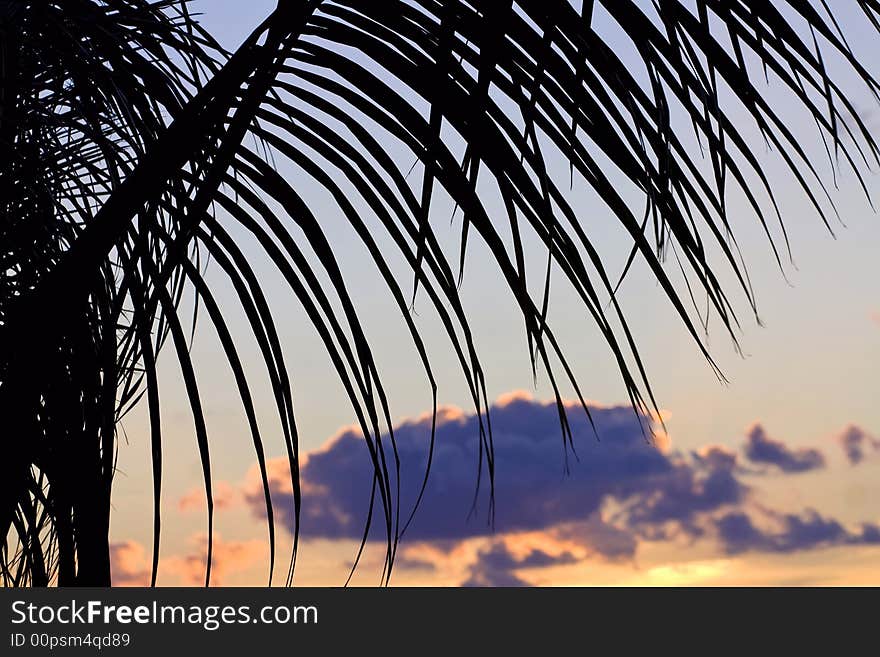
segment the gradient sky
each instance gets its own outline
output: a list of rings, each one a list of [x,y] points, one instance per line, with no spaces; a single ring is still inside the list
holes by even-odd
[[[662,450],[636,442],[633,427],[619,426],[622,444],[656,452],[658,470],[690,478],[689,498],[673,482],[659,483],[625,468],[618,473],[646,514],[660,498],[681,506],[703,505],[703,516],[685,508],[694,530],[672,530],[656,521],[620,527],[615,512],[624,495],[615,487],[578,493],[598,501],[597,511],[547,516],[545,523],[524,519],[513,506],[518,493],[498,497],[499,514],[510,521],[491,535],[481,520],[471,520],[468,532],[441,537],[418,534],[405,541],[394,584],[526,583],[549,584],[880,584],[880,549],[870,532],[880,517],[880,452],[873,437],[880,436],[877,371],[880,354],[880,295],[877,284],[880,223],[849,174],[842,176],[834,196],[843,222],[833,239],[771,155],[759,153],[776,185],[791,237],[795,263],[779,271],[761,230],[735,193],[730,198],[740,242],[756,288],[762,326],[757,326],[743,298],[735,299],[743,321],[741,357],[716,322],[707,341],[729,384],[720,383],[687,336],[646,268],[637,265],[622,287],[621,300],[640,345],[669,433]],[[296,576],[299,583],[342,584],[358,543],[344,527],[324,520],[328,508],[347,510],[346,470],[332,459],[344,446],[353,415],[318,341],[279,277],[252,246],[254,264],[268,288],[292,370],[294,397],[314,488],[316,537],[305,544]],[[497,465],[517,473],[521,464],[534,463],[534,482],[550,509],[559,502],[554,491],[578,491],[579,468],[590,469],[585,455],[564,478],[558,428],[545,419],[549,389],[543,380],[533,387],[521,323],[511,300],[477,243],[470,251],[462,294],[487,376],[488,395],[530,429],[510,429],[511,446],[527,439],[543,445],[548,460],[539,462],[511,447]],[[201,323],[194,349],[212,440],[218,510],[218,584],[265,583],[267,557],[265,526],[252,499],[254,453],[233,382],[213,333]],[[160,584],[199,583],[205,523],[201,471],[188,408],[170,351],[164,354],[163,397],[167,455],[163,493],[164,529]],[[356,240],[341,227],[334,243],[361,310],[399,426],[415,426],[430,406],[429,389],[395,311]],[[116,582],[139,583],[149,557],[151,500],[147,420],[142,407],[125,419],[112,521]],[[550,316],[575,368],[584,394],[611,417],[626,400],[617,369],[599,335],[568,289],[555,288]],[[431,348],[450,431],[468,421],[471,410],[460,373],[454,367],[438,323],[427,312],[418,318]],[[272,9],[271,0],[202,0],[203,22],[225,45],[234,46]],[[578,206],[614,272],[625,261],[628,246],[597,201],[585,193]],[[269,456],[281,457],[283,446],[265,384],[255,375],[258,408],[265,421]],[[354,581],[377,584],[381,571],[381,548],[370,547]],[[340,213],[328,199],[304,189],[325,226],[341,225]],[[819,162],[824,156],[813,125],[794,114],[792,125]],[[861,88],[851,97],[872,127],[880,132],[880,110]],[[240,314],[232,314],[244,354],[257,363],[259,355]],[[615,448],[583,432],[584,449],[600,464]],[[867,31],[852,21],[851,3],[839,3],[857,52]],[[711,498],[706,482],[720,476],[742,496]],[[436,523],[466,522],[468,508],[437,511]],[[762,515],[763,526],[731,533],[734,519]],[[438,203],[436,227],[442,238],[451,210]],[[273,461],[279,475],[274,492],[284,501],[283,468]],[[459,467],[475,475],[476,452]],[[872,191],[880,199],[878,177],[867,178]],[[455,224],[445,237],[453,245],[460,228]],[[450,462],[448,476],[455,482],[456,466]],[[281,555],[290,542],[282,531]]]

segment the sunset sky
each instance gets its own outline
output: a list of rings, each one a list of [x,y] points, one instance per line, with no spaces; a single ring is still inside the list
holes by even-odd
[[[489,527],[486,481],[472,510],[478,467],[478,423],[451,350],[427,300],[417,298],[414,312],[431,351],[441,406],[431,478],[421,507],[402,540],[392,585],[880,585],[880,411],[877,366],[880,361],[880,222],[851,173],[843,167],[832,194],[841,216],[832,236],[772,153],[760,150],[786,218],[794,260],[778,268],[761,227],[734,188],[729,197],[735,228],[756,291],[760,326],[742,297],[733,297],[742,323],[739,355],[718,321],[711,321],[707,344],[729,383],[719,381],[673,312],[648,269],[637,262],[621,288],[620,299],[638,341],[666,427],[632,412],[613,357],[573,292],[561,284],[552,290],[550,318],[589,400],[599,440],[579,406],[569,404],[575,449],[565,448],[547,378],[533,382],[524,332],[512,298],[475,239],[470,249],[461,292],[487,379],[496,454],[495,531]],[[295,583],[339,586],[346,581],[363,529],[370,491],[370,463],[348,402],[317,337],[279,275],[253,245],[242,238],[272,302],[287,355],[305,459],[303,537]],[[210,430],[216,504],[215,584],[263,584],[268,578],[268,542],[253,447],[232,377],[210,323],[200,322],[193,350]],[[388,390],[402,462],[402,508],[412,507],[425,469],[432,395],[404,326],[368,257],[327,195],[303,188],[334,243]],[[170,349],[160,358],[165,444],[161,586],[203,582],[206,521],[202,473],[188,405]],[[152,499],[147,411],[141,406],[123,421],[112,521],[114,583],[144,584],[150,559]],[[263,423],[279,532],[276,584],[283,583],[290,548],[291,492],[280,430],[256,345],[222,275],[209,266],[208,275],[227,304],[241,351],[251,364],[258,411]],[[233,47],[273,8],[272,0],[202,0],[203,22],[226,46]],[[577,207],[612,271],[621,270],[630,246],[597,198],[574,187]],[[357,584],[379,584],[385,548],[379,512],[369,545],[352,581]],[[795,111],[790,124],[830,181],[830,169],[814,125]],[[851,100],[880,138],[880,108],[864,89],[853,85]],[[432,213],[435,230],[454,246],[461,228],[441,199]],[[857,52],[867,29],[845,1],[839,15]],[[870,192],[880,199],[880,177],[868,175]],[[547,257],[535,244],[527,255],[538,264]],[[642,429],[652,422],[656,436],[651,444]]]

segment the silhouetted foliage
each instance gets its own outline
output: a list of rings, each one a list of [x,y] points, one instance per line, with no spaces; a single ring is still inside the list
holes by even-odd
[[[0,530],[12,538],[0,559],[7,584],[109,584],[107,529],[119,418],[145,395],[151,422],[155,506],[153,580],[158,562],[163,448],[156,355],[169,336],[192,409],[212,529],[210,445],[188,336],[178,312],[184,289],[192,290],[216,331],[235,378],[263,477],[271,551],[270,582],[275,563],[275,532],[261,436],[249,383],[223,308],[203,275],[202,254],[229,279],[263,356],[287,449],[299,514],[298,437],[288,368],[265,289],[233,233],[251,234],[289,286],[320,338],[352,405],[375,471],[371,502],[381,507],[387,544],[384,576],[389,577],[397,544],[413,509],[400,509],[399,468],[386,392],[334,248],[334,233],[301,192],[306,183],[329,193],[371,257],[406,323],[437,405],[437,390],[430,357],[410,310],[416,293],[428,298],[447,334],[480,419],[480,472],[493,481],[492,429],[483,371],[459,292],[468,242],[478,235],[522,314],[533,372],[543,371],[556,395],[564,440],[571,441],[561,395],[570,386],[586,408],[573,368],[547,319],[551,271],[573,288],[609,345],[636,411],[655,412],[656,404],[626,317],[615,299],[619,278],[606,269],[583,214],[566,191],[576,185],[592,189],[632,242],[631,261],[643,259],[704,357],[704,319],[692,300],[701,294],[734,340],[738,317],[719,279],[726,268],[752,310],[756,306],[725,201],[730,186],[744,196],[781,262],[777,241],[787,242],[772,183],[750,145],[755,132],[774,150],[826,224],[834,208],[821,174],[787,120],[796,111],[811,116],[834,164],[843,163],[858,177],[879,154],[859,113],[825,66],[833,58],[876,94],[877,84],[850,49],[828,5],[822,0],[497,1],[463,0],[280,0],[276,9],[234,53],[226,53],[201,29],[184,1],[108,0],[0,1],[2,96],[0,100],[2,276],[0,303],[0,407],[4,421]],[[461,222],[460,249],[446,253],[430,220],[439,189],[453,199]],[[547,248],[547,268],[527,275],[524,243],[535,237]],[[663,263],[670,252],[688,281],[684,298]],[[598,13],[614,24],[621,43],[608,42],[593,27]],[[877,29],[880,2],[855,0],[867,21]],[[643,196],[645,205],[634,209],[618,181],[624,180]],[[503,216],[489,210],[486,184],[502,199]],[[775,100],[763,90],[770,78],[788,97]],[[392,261],[406,262],[410,275],[402,281]],[[535,275],[542,284],[536,296],[528,285]],[[297,533],[286,580],[292,579]],[[279,160],[299,175],[280,173]]]

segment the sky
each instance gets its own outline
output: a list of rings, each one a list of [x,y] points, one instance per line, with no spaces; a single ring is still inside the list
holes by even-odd
[[[831,235],[771,155],[761,153],[782,203],[794,259],[779,268],[757,223],[734,192],[730,198],[737,232],[757,295],[760,326],[741,298],[740,354],[716,322],[706,342],[728,382],[719,381],[673,313],[646,267],[636,263],[619,296],[634,330],[666,426],[631,411],[614,360],[570,290],[554,287],[550,315],[589,402],[599,439],[579,407],[569,405],[574,445],[565,448],[547,381],[532,379],[521,319],[479,244],[472,245],[461,293],[487,377],[496,453],[494,526],[490,525],[487,482],[475,494],[479,429],[461,375],[424,298],[414,308],[434,358],[441,406],[431,477],[422,503],[398,550],[391,585],[880,585],[880,411],[876,370],[880,348],[880,294],[876,283],[880,222],[851,175],[842,174],[833,193],[842,222]],[[292,385],[304,449],[302,543],[295,582],[338,586],[346,581],[357,551],[369,502],[369,460],[343,392],[315,336],[277,272],[242,238],[271,300],[293,375]],[[263,500],[244,414],[215,335],[202,321],[193,348],[211,435],[216,513],[214,584],[266,584],[269,558]],[[403,508],[413,506],[427,459],[431,393],[397,313],[356,240],[342,229],[339,208],[315,190],[303,189],[329,233],[360,310],[387,388],[404,466],[400,482]],[[206,521],[202,476],[191,418],[170,350],[160,359],[166,452],[160,585],[203,582]],[[124,420],[113,499],[112,529],[114,580],[120,584],[143,584],[150,559],[152,502],[147,414],[140,407]],[[285,580],[292,525],[289,473],[267,386],[255,385],[258,414],[265,423],[271,487],[280,533],[275,585]],[[223,43],[233,48],[272,9],[272,1],[202,0],[203,23]],[[574,189],[578,209],[614,270],[625,262],[628,246],[596,199]],[[371,586],[381,581],[385,546],[380,513],[352,582]],[[791,126],[818,161],[824,156],[812,125],[796,115]],[[880,107],[861,89],[851,99],[880,134]],[[230,312],[245,359],[257,363],[260,354],[246,333],[243,317]],[[460,229],[440,202],[435,224],[441,237],[454,245]],[[840,21],[849,26],[857,52],[868,33],[844,7]],[[219,273],[209,268],[208,276],[232,308],[232,296]],[[876,172],[867,177],[875,197],[880,189]],[[657,434],[653,443],[644,437],[649,424]]]

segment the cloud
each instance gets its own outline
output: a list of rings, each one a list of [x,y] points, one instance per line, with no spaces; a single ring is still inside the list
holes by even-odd
[[[229,575],[265,562],[268,551],[265,541],[256,539],[247,541],[225,541],[220,534],[215,533],[213,545],[211,586],[222,586]],[[111,574],[113,586],[132,586],[139,587],[150,586],[151,564],[145,548],[137,541],[127,540],[110,544]],[[169,576],[177,583],[188,586],[203,586],[205,579],[207,540],[205,534],[196,534],[189,538],[190,551],[185,554],[163,557],[159,565],[159,578],[164,581]]]
[[[265,540],[257,539],[242,541],[226,541],[216,532],[214,536],[211,569],[211,586],[222,586],[229,575],[266,562],[268,547]],[[169,557],[160,563],[160,573],[176,576],[185,586],[203,586],[205,581],[207,546],[207,537],[204,533],[190,537],[189,542],[193,551],[187,555]]]
[[[861,428],[854,425],[849,425],[836,439],[851,465],[856,465],[862,462],[870,452],[880,451],[880,440],[874,438],[869,435]]]
[[[770,528],[760,528],[751,516],[742,511],[730,512],[717,519],[716,524],[724,550],[730,554],[752,551],[787,553],[805,550],[843,545],[880,545],[880,524],[864,523],[858,531],[851,531],[834,519],[826,518],[813,509],[808,509],[799,514],[787,514],[769,513]]]
[[[744,451],[747,458],[754,463],[769,465],[787,473],[798,473],[825,468],[825,457],[819,450],[810,448],[791,449],[782,442],[770,438],[761,424],[756,424],[749,431]]]
[[[710,445],[692,453],[692,457],[694,461],[708,468],[732,472],[733,471],[739,469],[738,456],[736,452],[725,447],[716,445]]]
[[[575,451],[564,448],[556,406],[516,394],[507,396],[491,408],[495,461],[495,533],[543,530],[592,519],[610,498],[625,503],[636,501],[631,510],[634,524],[644,527],[670,522],[695,525],[695,515],[742,502],[748,488],[735,478],[729,459],[721,458],[722,450],[699,461],[687,461],[679,455],[661,452],[646,439],[649,418],[637,416],[629,406],[589,408],[599,439],[581,408],[568,408]],[[484,471],[481,491],[475,496],[480,435],[478,418],[448,406],[439,413],[430,478],[419,510],[404,536],[411,541],[459,540],[492,534],[488,519],[488,488]],[[361,540],[368,509],[373,472],[364,439],[350,428],[331,440],[324,448],[310,453],[301,470],[304,493],[301,527],[303,537]],[[400,459],[400,523],[404,524],[417,499],[427,461],[431,424],[429,415],[397,425],[393,432]],[[270,463],[269,483],[278,519],[293,531],[293,495],[285,462],[277,460]],[[255,469],[250,472],[245,488],[245,499],[256,516],[264,516],[264,498]],[[373,538],[383,539],[382,507],[377,495]],[[397,487],[392,472],[392,490]]]
[[[437,567],[435,563],[429,559],[410,555],[407,551],[403,551],[395,560],[394,565],[395,569],[410,571],[417,571],[432,572],[436,571]],[[349,570],[353,564],[350,563],[346,565]]]
[[[128,586],[139,587],[148,586],[150,582],[150,569],[146,553],[142,545],[135,541],[128,540],[110,543],[111,580],[114,586]]]
[[[742,504],[748,496],[749,488],[736,477],[737,461],[725,449],[714,447],[697,454],[692,462],[679,461],[671,473],[660,482],[651,480],[641,494],[633,497],[628,504],[628,525],[637,530],[642,537],[658,540],[668,539],[679,533],[697,537],[704,533],[698,522],[701,516],[728,506]],[[667,531],[671,524],[673,532]]]
[[[572,566],[588,562],[624,563],[632,562],[638,542],[632,532],[615,527],[598,514],[586,521],[565,524],[539,531],[509,533],[458,540],[403,542],[395,564],[395,569],[410,573],[417,571],[429,572],[433,578],[468,586],[526,586],[532,584],[525,578],[552,567]]]
[[[757,503],[757,492],[743,478],[757,471],[745,461],[788,476],[825,467],[825,456],[817,449],[793,448],[768,436],[760,424],[750,430],[742,453],[715,444],[689,453],[659,447],[648,440],[651,418],[635,414],[629,406],[590,406],[590,419],[577,404],[566,405],[573,444],[567,447],[561,436],[557,405],[535,400],[523,393],[511,393],[498,400],[491,409],[496,501],[493,525],[490,521],[485,453],[480,454],[480,418],[452,406],[442,407],[438,413],[430,475],[420,507],[404,534],[396,567],[404,571],[421,571],[470,585],[517,586],[527,585],[529,575],[543,568],[575,565],[591,560],[633,563],[643,542],[711,541],[727,554],[755,551],[785,553],[841,545],[861,545],[878,542],[880,527],[870,524],[852,530],[814,511],[786,514]],[[300,531],[301,538],[361,541],[369,509],[373,471],[366,442],[356,429],[348,427],[303,459],[300,471],[303,496]],[[400,480],[396,480],[390,435],[383,435],[390,489],[399,495],[398,525],[403,528],[418,497],[428,459],[432,419],[430,413],[398,423],[392,432],[400,463]],[[267,462],[267,475],[277,523],[294,532],[293,490],[286,458]],[[264,495],[258,470],[252,466],[239,490],[254,517],[265,518]],[[369,540],[385,541],[383,502],[377,493]],[[846,439],[848,446],[866,448],[866,437]],[[477,490],[478,464],[483,463],[482,486]],[[396,511],[397,497],[386,502]]]
[[[542,532],[558,551],[562,550],[571,551],[574,545],[583,553],[584,558],[597,557],[609,562],[633,560],[638,544],[637,537],[630,528],[617,526],[608,521],[600,511],[584,521],[561,524]],[[530,539],[534,542],[534,536]]]
[[[214,484],[213,489],[213,499],[215,511],[225,510],[234,507],[239,501],[239,491],[226,481],[219,481]],[[206,500],[205,489],[202,487],[196,487],[191,489],[179,499],[178,504],[179,511],[184,512],[200,510],[206,509]]]
[[[537,548],[520,557],[515,556],[504,541],[499,540],[491,543],[489,547],[479,552],[476,561],[468,568],[468,578],[460,585],[464,587],[519,587],[530,586],[529,582],[519,577],[515,571],[530,568],[544,568],[557,565],[569,565],[580,561],[572,552],[564,552],[554,555]]]

